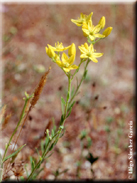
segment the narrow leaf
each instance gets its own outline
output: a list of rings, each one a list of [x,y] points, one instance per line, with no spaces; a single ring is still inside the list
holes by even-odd
[[[64,113],[64,106],[62,102],[61,103],[61,109],[63,115]]]
[[[70,104],[69,105],[68,111],[70,111],[70,110],[74,105],[76,101],[72,101],[74,102]]]
[[[74,94],[74,90],[75,92],[74,87],[73,85],[71,92],[71,96],[75,95]]]
[[[52,128],[51,135],[53,137],[55,133],[53,129]]]
[[[72,107],[71,107],[67,116],[68,118],[70,116],[72,109]]]
[[[39,174],[44,168],[42,168],[36,172],[33,177],[34,181],[36,178]]]
[[[66,103],[63,97],[61,97],[61,101],[65,106],[66,104]]]
[[[30,156],[31,169],[32,172],[34,168],[34,162],[32,157]]]
[[[53,153],[53,152],[46,157],[43,159],[49,158]]]
[[[53,142],[50,147],[49,150],[50,152],[53,148],[55,143]]]
[[[19,153],[21,150],[26,144],[24,144],[24,145],[17,149],[16,151],[5,158],[4,158],[3,162],[4,162],[8,159],[9,159]]]
[[[44,151],[44,142],[42,140],[41,142],[40,146],[41,144],[41,150],[43,154]]]
[[[61,116],[60,125],[61,125],[64,119],[64,115]]]
[[[49,138],[47,136],[45,139],[45,147],[46,147],[49,141]]]

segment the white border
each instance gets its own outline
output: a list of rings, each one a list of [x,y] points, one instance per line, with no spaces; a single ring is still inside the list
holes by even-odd
[[[35,3],[35,2],[38,3],[46,2],[49,3],[86,3],[84,2],[88,3],[86,2],[91,3],[91,2],[98,3],[132,3],[137,1],[135,0],[1,0],[2,4],[4,1],[4,3],[6,2],[11,3],[9,2],[13,3],[16,2],[21,3],[19,2],[32,3],[30,2]]]
[[[3,86],[2,77],[3,66],[2,65],[2,11],[1,13],[2,8],[2,4],[0,2],[0,108],[2,105],[2,90]]]

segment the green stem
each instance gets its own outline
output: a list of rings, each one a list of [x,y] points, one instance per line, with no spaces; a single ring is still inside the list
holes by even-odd
[[[41,164],[42,160],[39,160],[38,162],[31,173],[27,179],[27,181],[29,181],[35,171],[40,164]]]
[[[68,107],[68,105],[70,97],[71,85],[71,81],[72,81],[69,75],[68,77],[68,91],[66,103],[65,109],[64,118],[66,118]]]
[[[50,145],[51,144],[55,142],[55,143],[59,140],[60,134],[62,130],[60,130],[60,126],[59,128],[56,134],[49,143],[48,143],[46,148],[42,156],[42,159],[40,159],[29,176],[27,179],[27,181],[30,180],[30,179],[33,175],[35,171],[39,166],[42,162],[47,154],[48,154]],[[78,71],[77,69],[72,77],[72,79],[70,73],[67,74],[68,80],[68,90],[66,102],[65,109],[63,117],[63,120],[60,125],[61,126],[64,126],[65,121],[67,117],[68,110],[68,106],[70,102],[69,103],[70,99],[71,87],[71,82],[74,76]],[[73,96],[71,100],[71,102],[77,93],[77,91],[78,91],[81,84],[84,78],[84,74],[83,75],[83,76],[76,90],[74,95]],[[84,73],[85,73],[85,71],[89,62],[89,60],[88,60],[85,67]],[[82,63],[82,60],[79,65],[79,67]],[[54,138],[56,138],[54,142],[53,141]]]
[[[80,67],[83,62],[82,59],[78,66],[78,70],[77,68],[76,70],[72,76],[72,77],[71,81],[73,79],[75,75],[79,70]]]
[[[70,74],[66,76],[68,76],[68,90],[66,102],[64,116],[64,118],[60,125],[61,126],[63,126],[67,117],[68,106],[70,98],[71,87],[71,83],[72,79],[71,80]]]
[[[88,63],[91,61],[88,59],[84,69],[83,75],[81,79],[79,84],[76,89],[75,92],[70,101],[70,105],[71,103],[76,95],[77,95],[77,93],[80,87],[82,82],[84,79],[84,75],[88,65]]]
[[[45,157],[48,154],[50,145],[51,145],[55,137],[58,138],[58,135],[61,133],[58,133],[58,131],[61,130],[59,129],[56,134],[53,136],[52,140],[49,141],[44,152],[43,152],[42,157],[38,162],[27,179],[28,182],[33,175],[35,171],[43,161]],[[57,136],[57,137],[56,136]]]
[[[95,41],[91,42],[93,45],[98,42],[98,41],[102,39],[103,38],[100,38]]]
[[[41,158],[36,165],[27,179],[28,182],[33,175],[35,171],[39,166],[43,160],[48,151],[47,150],[49,146],[51,141],[49,141],[45,150],[42,156],[42,160]]]
[[[4,160],[8,149],[12,140],[12,139],[16,132],[24,116],[26,107],[27,105],[27,103],[29,99],[28,97],[26,100],[25,98],[25,103],[22,111],[21,116],[17,125],[14,131],[11,136],[9,141],[6,147],[5,152],[3,157],[3,161]]]

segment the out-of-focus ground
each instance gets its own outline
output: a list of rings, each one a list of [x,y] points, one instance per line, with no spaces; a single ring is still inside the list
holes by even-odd
[[[29,155],[34,155],[35,139],[43,134],[46,126],[53,116],[58,127],[61,114],[61,107],[60,100],[61,96],[65,96],[65,92],[67,87],[67,78],[61,69],[55,64],[51,62],[50,58],[46,55],[45,48],[48,44],[53,45],[58,41],[63,42],[64,46],[67,46],[74,42],[77,47],[77,52],[75,64],[79,65],[79,60],[80,53],[78,46],[85,43],[87,41],[82,32],[81,28],[70,22],[71,18],[76,19],[80,16],[80,13],[89,14],[93,11],[93,23],[95,26],[103,15],[106,19],[106,27],[110,26],[114,27],[112,33],[105,39],[100,41],[95,45],[95,49],[99,52],[104,53],[97,63],[90,62],[88,69],[88,74],[80,89],[80,93],[76,97],[77,102],[74,106],[70,116],[65,123],[66,131],[64,135],[59,141],[51,157],[45,163],[45,170],[39,175],[38,179],[54,179],[53,171],[59,170],[61,171],[68,169],[66,173],[60,175],[57,179],[76,180],[76,175],[77,163],[80,159],[80,141],[79,136],[82,130],[86,130],[93,141],[90,150],[94,157],[100,157],[93,165],[94,175],[94,180],[119,180],[128,179],[128,170],[129,162],[128,158],[129,148],[129,127],[128,123],[135,120],[135,113],[134,109],[135,103],[135,80],[134,76],[135,70],[135,34],[134,30],[135,20],[135,7],[133,3],[125,4],[88,4],[84,3],[78,4],[32,4],[34,3],[22,4],[13,3],[11,4],[3,4],[2,8],[3,52],[3,91],[2,96],[3,104],[7,104],[7,112],[12,113],[11,119],[8,125],[2,134],[1,147],[7,142],[18,121],[23,105],[24,92],[26,91],[30,94],[33,92],[41,77],[43,69],[48,70],[49,66],[52,68],[48,76],[46,84],[39,100],[34,109],[33,109],[20,137],[19,146],[26,142],[28,145],[20,154],[19,158],[27,163]],[[80,179],[89,179],[93,178],[90,163],[83,158],[80,174]],[[81,78],[83,65],[76,77]],[[83,157],[87,155],[87,149],[86,146],[83,152]],[[30,127],[27,126],[30,122]],[[26,140],[26,133],[27,135],[27,143]]]

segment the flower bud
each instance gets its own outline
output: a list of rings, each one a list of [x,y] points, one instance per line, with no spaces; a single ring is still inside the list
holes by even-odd
[[[104,28],[105,24],[105,17],[103,16],[100,20],[98,24],[100,24],[102,30]]]
[[[53,58],[55,55],[55,53],[51,47],[49,45],[49,48],[45,47],[47,55],[51,58]]]
[[[68,56],[76,55],[76,48],[74,43],[72,43],[68,50]]]
[[[108,27],[108,29],[107,27],[103,33],[103,34],[106,38],[111,32],[113,28],[112,27]]]

